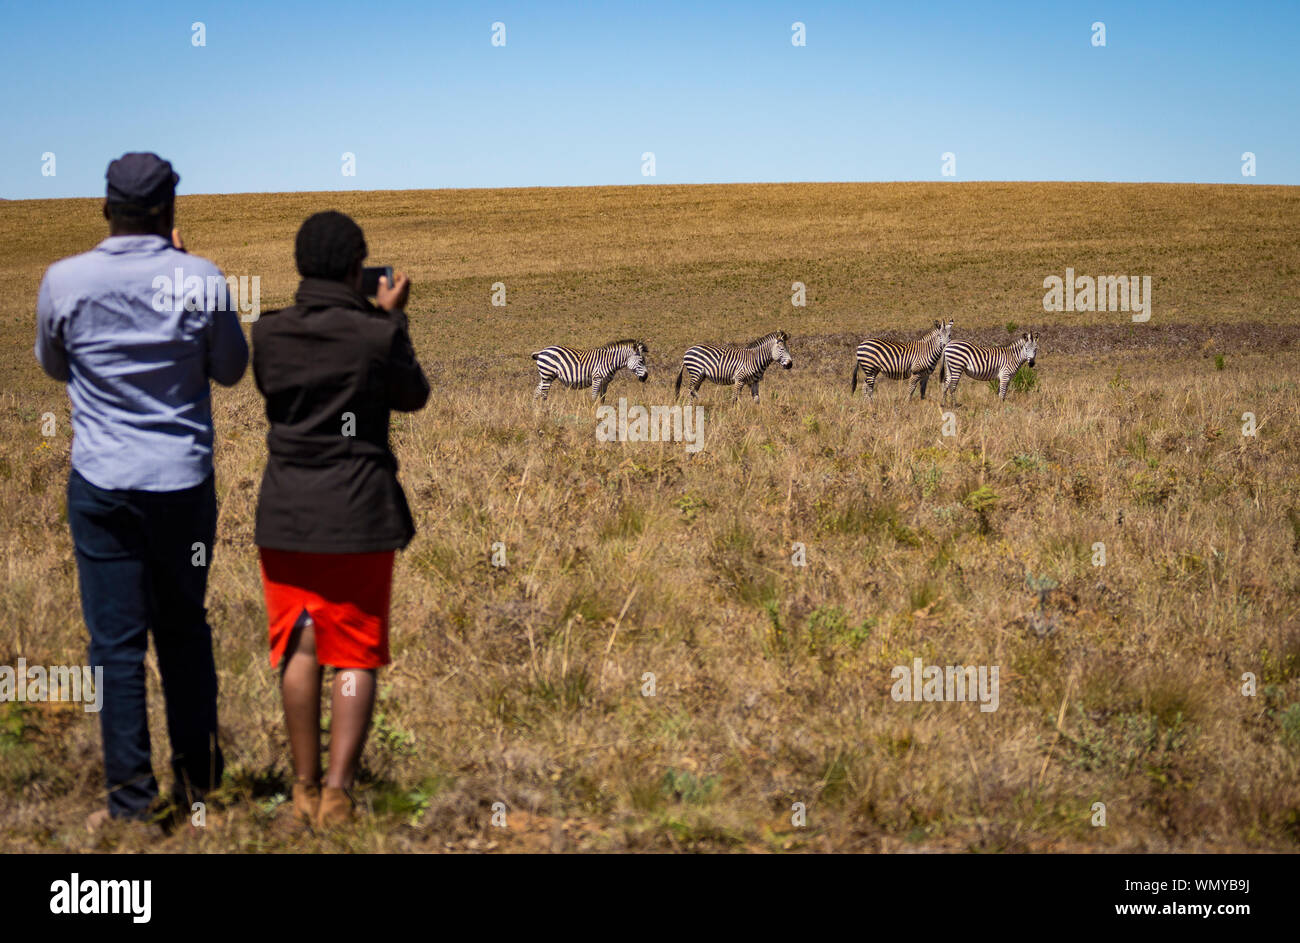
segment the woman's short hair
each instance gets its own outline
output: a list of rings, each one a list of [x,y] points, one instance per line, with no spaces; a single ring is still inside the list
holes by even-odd
[[[344,280],[352,268],[366,257],[367,249],[363,231],[349,216],[337,211],[325,211],[314,214],[304,221],[297,234],[295,248],[296,265],[300,276],[338,281]]]

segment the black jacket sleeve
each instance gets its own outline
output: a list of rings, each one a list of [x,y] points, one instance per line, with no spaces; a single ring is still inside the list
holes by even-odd
[[[388,404],[391,409],[399,411],[415,411],[423,408],[428,399],[430,389],[427,379],[417,358],[409,335],[407,318],[403,312],[395,312],[393,318],[396,327],[388,357]]]

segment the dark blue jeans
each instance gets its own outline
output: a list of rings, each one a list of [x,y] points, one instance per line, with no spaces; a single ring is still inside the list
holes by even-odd
[[[188,805],[221,780],[223,760],[217,741],[217,679],[204,602],[216,524],[216,501],[212,476],[194,488],[171,492],[115,491],[100,489],[72,470],[68,484],[68,519],[75,546],[83,614],[90,635],[89,664],[104,668],[101,722],[109,812],[115,817],[145,818],[158,790],[152,767],[146,700],[145,656],[151,631],[162,681],[175,780],[172,797]]]

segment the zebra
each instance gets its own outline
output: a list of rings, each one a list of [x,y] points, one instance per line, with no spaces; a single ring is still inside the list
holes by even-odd
[[[783,331],[774,331],[750,342],[743,347],[727,345],[697,345],[686,351],[674,385],[675,396],[680,394],[684,374],[688,378],[690,398],[696,398],[698,388],[704,380],[722,384],[732,384],[737,400],[743,386],[748,385],[754,400],[759,401],[758,385],[769,365],[775,361],[787,370],[792,368],[793,360],[787,348],[788,334]]]
[[[558,379],[563,385],[572,388],[590,387],[593,401],[602,401],[612,376],[620,369],[626,366],[643,384],[648,378],[648,369],[645,362],[648,346],[643,342],[632,339],[622,339],[597,348],[581,349],[559,346],[551,346],[531,354],[539,372],[539,382],[533,397],[546,400],[551,383]]]
[[[944,349],[949,343],[954,322],[949,318],[946,324],[936,320],[933,327],[919,339],[910,342],[896,343],[872,338],[861,343],[856,350],[855,365],[852,377],[851,393],[856,393],[859,369],[863,373],[869,398],[874,398],[874,387],[878,375],[882,374],[891,379],[911,378],[907,395],[910,400],[919,383],[921,400],[924,400],[930,375],[941,359]]]
[[[947,346],[944,352],[940,378],[944,384],[941,399],[941,406],[951,397],[952,403],[956,404],[955,392],[962,375],[967,374],[976,380],[992,380],[996,378],[999,382],[998,398],[1004,401],[1011,378],[1025,362],[1032,368],[1035,363],[1039,332],[1025,332],[1009,346],[988,346],[966,341],[957,341]]]

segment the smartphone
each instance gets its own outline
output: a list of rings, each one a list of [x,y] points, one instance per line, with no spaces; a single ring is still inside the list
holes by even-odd
[[[393,268],[389,266],[381,266],[377,267],[363,267],[361,293],[368,297],[373,297],[377,295],[380,277],[386,277],[389,288],[393,286],[394,277]]]

